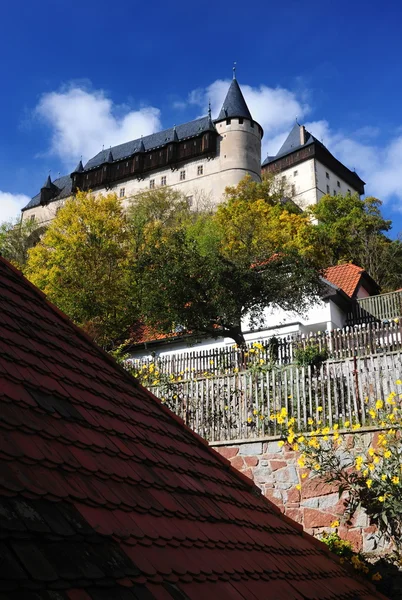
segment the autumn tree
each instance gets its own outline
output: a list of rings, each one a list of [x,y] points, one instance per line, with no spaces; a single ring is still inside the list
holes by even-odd
[[[105,196],[79,192],[75,198],[69,199],[56,215],[39,244],[29,251],[29,257],[26,272],[31,281],[46,293],[48,297],[76,323],[89,332],[101,346],[110,347],[115,339],[122,335],[136,317],[133,287],[134,283],[130,275],[131,256],[130,251],[130,233],[120,202],[114,193]]]
[[[18,268],[24,270],[28,257],[28,250],[37,244],[45,230],[45,227],[37,224],[34,220],[24,220],[18,219],[14,221],[3,222],[0,226],[0,254]]]
[[[242,324],[247,315],[255,324],[262,316],[263,311],[268,305],[301,311],[318,294],[320,286],[316,267],[311,253],[304,248],[302,242],[304,236],[308,241],[311,224],[308,217],[302,215],[291,205],[282,204],[280,196],[271,192],[271,181],[257,183],[246,177],[236,188],[228,188],[225,202],[213,213],[192,214],[189,210],[167,228],[159,221],[148,222],[136,265],[137,281],[141,280],[141,311],[147,323],[166,332],[179,325],[196,334],[232,337],[239,345],[244,343]]]
[[[315,206],[310,207],[310,214],[317,220],[316,231],[317,239],[316,243],[322,249],[322,256],[323,266],[329,266],[344,262],[352,262],[364,268],[379,284],[383,290],[392,290],[402,286],[402,243],[398,240],[392,240],[385,234],[391,229],[392,221],[384,219],[381,210],[382,202],[373,196],[361,199],[356,195],[336,196],[324,195]]]

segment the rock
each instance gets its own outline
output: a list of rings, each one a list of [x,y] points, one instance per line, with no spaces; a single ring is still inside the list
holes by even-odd
[[[305,508],[304,511],[304,527],[309,528],[330,527],[331,523],[338,517],[328,512],[323,512],[315,509]]]
[[[245,456],[244,460],[247,466],[251,467],[255,467],[257,466],[259,462],[257,457],[253,456]]]
[[[239,470],[242,470],[244,466],[244,462],[243,458],[239,456],[235,456],[231,461],[231,465],[235,468]]]
[[[239,451],[240,455],[245,456],[252,456],[261,455],[262,453],[262,442],[253,442],[255,443],[242,444],[240,447]]]
[[[268,454],[270,453],[275,454],[281,453],[282,451],[281,447],[278,445],[278,441],[274,441],[272,442],[268,442],[266,448],[265,452]]]
[[[216,452],[217,451],[223,456],[228,459],[234,458],[239,452],[239,448],[237,447],[229,447],[223,446],[225,447],[215,447]]]
[[[275,472],[275,477],[276,481],[280,482],[284,482],[293,484],[297,484],[299,480],[298,479],[298,475],[296,469],[292,464],[276,471]]]
[[[285,461],[271,460],[270,463],[270,467],[272,470],[273,471],[283,468],[287,466],[287,464]]]
[[[318,505],[320,509],[326,509],[332,507],[333,507],[337,504],[339,499],[339,495],[336,493],[332,493],[334,494],[328,494],[324,496],[319,497],[318,500]]]

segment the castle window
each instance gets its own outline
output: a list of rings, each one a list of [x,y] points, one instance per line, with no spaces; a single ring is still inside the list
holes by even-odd
[[[180,173],[180,181],[181,181],[185,180],[186,176],[186,174],[185,170],[181,170]]]
[[[30,221],[32,221],[30,222],[35,221],[35,215],[34,214],[30,216]]]
[[[239,118],[239,124],[242,125],[243,123],[243,118]]]
[[[327,171],[326,173],[326,178],[329,179],[330,179],[329,173]]]
[[[187,196],[186,199],[188,206],[189,207],[191,207],[193,203],[193,196],[191,195],[189,196]]]
[[[128,161],[127,163],[126,161],[126,167],[130,166],[129,165]]]
[[[328,195],[330,193],[330,189],[328,184],[326,187]]]
[[[251,128],[254,128],[254,123],[252,120],[250,123]]]
[[[197,142],[195,141],[194,140],[193,145],[196,146]]]
[[[162,176],[161,179],[161,186],[166,186],[166,176]]]
[[[333,194],[335,197],[336,194],[336,190],[333,190]]]
[[[123,187],[124,188],[120,188],[120,190],[119,194],[120,198],[123,198],[125,195],[125,188]]]
[[[226,120],[226,125],[230,125],[231,123],[231,119],[229,118],[227,119]]]
[[[293,185],[291,186],[291,190],[293,197],[296,193],[296,189],[295,185]]]
[[[293,172],[293,175],[295,178],[298,174],[298,170],[296,170]]]
[[[203,166],[201,165],[197,167],[197,175],[203,175]]]
[[[150,179],[149,186],[150,189],[154,189],[155,185],[155,181],[154,179]]]
[[[337,187],[340,188],[341,186],[340,187],[340,182],[338,179],[337,183]]]

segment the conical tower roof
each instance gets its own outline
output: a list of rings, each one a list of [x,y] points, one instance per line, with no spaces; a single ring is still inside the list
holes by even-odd
[[[252,120],[252,117],[244,98],[239,85],[236,79],[233,79],[230,86],[220,112],[217,121],[223,120],[229,118],[240,117]]]
[[[80,160],[77,166],[73,172],[74,173],[80,173],[84,171],[83,164],[82,165],[82,160]]]

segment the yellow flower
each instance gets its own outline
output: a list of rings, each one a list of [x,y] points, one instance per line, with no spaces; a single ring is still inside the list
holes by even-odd
[[[247,422],[250,423],[253,421],[252,417],[248,417]]]
[[[330,526],[331,528],[335,528],[339,527],[340,524],[338,520],[334,520],[331,524]]]
[[[324,427],[322,430],[322,434],[326,435],[330,432],[330,428],[328,427]]]
[[[350,421],[345,421],[344,424],[345,427],[349,427],[350,425]]]
[[[317,471],[320,470],[320,466],[319,464],[315,464],[313,467],[313,469]]]
[[[225,411],[226,409],[226,412],[229,408],[229,407],[227,404],[224,408]]]
[[[391,483],[398,484],[399,484],[399,477],[397,476],[393,476],[391,480],[393,482]]]
[[[282,417],[286,417],[287,415],[287,409],[284,407],[283,407],[280,412],[280,414]]]
[[[305,437],[303,436],[299,436],[301,437],[297,438],[297,442],[300,443],[304,442],[305,441]]]
[[[373,460],[374,463],[377,464],[381,461],[380,460],[378,456],[375,456]]]
[[[382,476],[381,474],[381,480],[384,481],[388,478],[387,477],[384,473]]]
[[[323,407],[322,406],[318,406],[317,408],[317,412],[322,412],[323,411]]]
[[[308,419],[308,424],[311,425],[315,424],[314,423],[314,420],[311,418]]]
[[[278,445],[280,448],[284,446],[285,442],[282,440],[281,439],[278,443]]]
[[[369,414],[373,420],[374,419],[376,418],[376,413],[374,409],[370,409],[369,412]]]
[[[369,488],[371,487],[373,482],[372,479],[368,479],[366,482],[367,487]]]
[[[380,502],[384,502],[385,500],[385,496],[379,496],[378,499]]]
[[[304,479],[308,477],[308,473],[304,473],[301,475],[302,479]]]
[[[399,378],[396,382],[396,385],[402,385],[402,382]]]
[[[295,486],[297,490],[301,490],[301,486],[302,485],[298,484]]]
[[[263,417],[265,416],[261,415],[259,416],[260,420],[263,420],[265,418]]]
[[[257,415],[258,414],[258,410],[254,409],[253,412],[254,415]]]
[[[374,449],[371,446],[368,451],[369,456],[373,456],[375,453]]]
[[[366,468],[363,472],[363,476],[366,477],[368,476],[369,472],[368,468],[367,470]],[[356,469],[359,470],[361,469]]]
[[[388,459],[389,458],[391,457],[391,452],[390,450],[386,450],[388,451],[384,452],[384,458]]]
[[[378,410],[383,408],[383,404],[384,404],[382,400],[377,400],[375,406],[377,410]]]
[[[339,427],[339,425],[338,424],[334,424],[333,429],[335,431],[337,431]]]
[[[303,468],[305,466],[305,462],[304,457],[300,457],[297,462],[299,466]]]

